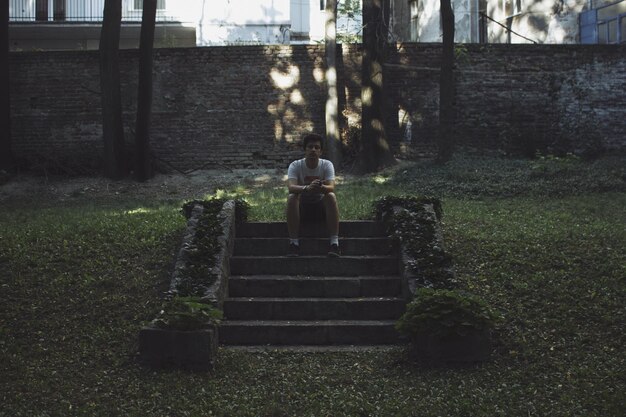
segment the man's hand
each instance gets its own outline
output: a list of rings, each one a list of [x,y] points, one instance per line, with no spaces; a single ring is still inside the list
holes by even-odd
[[[310,184],[308,185],[307,190],[309,192],[318,194],[323,192],[322,187],[323,184],[321,180],[317,179],[319,180],[315,180]]]

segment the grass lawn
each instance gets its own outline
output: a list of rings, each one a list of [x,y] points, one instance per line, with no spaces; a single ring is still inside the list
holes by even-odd
[[[570,158],[528,161],[458,156],[444,169],[423,161],[361,179],[344,179],[338,189],[343,218],[365,218],[370,214],[372,200],[384,194],[429,194],[443,200],[445,238],[464,288],[486,300],[506,317],[497,331],[493,360],[481,366],[462,369],[422,369],[408,363],[402,347],[360,352],[299,353],[278,351],[250,352],[222,349],[214,373],[153,372],[137,365],[137,332],[143,323],[153,318],[159,309],[184,224],[179,202],[153,201],[73,201],[39,207],[23,202],[7,202],[0,213],[0,416],[456,416],[460,417],[495,416],[623,416],[626,403],[626,363],[624,327],[626,320],[626,158],[607,158],[588,163]],[[242,187],[221,192],[244,194],[252,206],[252,220],[278,220],[282,215],[285,192],[282,187]]]

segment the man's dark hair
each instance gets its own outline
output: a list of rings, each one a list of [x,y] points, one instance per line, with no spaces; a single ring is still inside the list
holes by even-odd
[[[322,149],[324,148],[324,140],[322,136],[318,134],[312,133],[308,133],[310,134],[306,134],[303,138],[303,148],[306,149],[308,143],[310,142],[314,142],[319,141]]]

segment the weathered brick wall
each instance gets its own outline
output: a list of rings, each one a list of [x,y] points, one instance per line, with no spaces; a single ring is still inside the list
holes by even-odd
[[[157,49],[154,60],[154,86],[151,134],[151,146],[160,163],[184,170],[202,167],[267,167],[282,166],[302,153],[296,143],[304,131],[324,131],[324,95],[321,51],[319,46],[288,47],[282,46],[245,46],[235,47]],[[13,130],[13,148],[18,157],[37,154],[47,157],[70,158],[97,165],[101,150],[101,113],[98,52],[28,52],[11,54],[11,95]],[[126,142],[132,143],[135,117],[138,61],[137,50],[120,52],[120,63]]]
[[[504,149],[513,152],[532,154],[535,150],[584,152],[596,149],[626,150],[626,46],[607,45],[490,45],[467,44],[457,45],[456,88],[457,122],[455,127],[457,143],[466,146]],[[438,131],[439,73],[441,46],[437,44],[406,44],[390,55],[386,80],[388,84],[392,109],[390,113],[390,136],[400,139],[407,137],[406,126],[397,122],[398,109],[404,109],[410,116],[412,146],[434,142]]]
[[[301,154],[296,142],[304,131],[324,131],[323,46],[252,46],[164,49],[156,49],[154,63],[154,87],[151,144],[161,165],[186,170],[202,167],[280,167]],[[626,46],[538,45],[462,45],[457,48],[457,140],[459,144],[474,147],[504,148],[513,151],[565,147],[574,150],[592,146],[626,151]],[[22,52],[10,54],[13,149],[18,158],[37,157],[78,162],[98,166],[102,148],[98,51],[72,51],[68,52]],[[437,135],[440,44],[406,44],[389,53],[386,77],[389,136],[395,149],[414,149],[432,145]],[[360,46],[346,46],[339,56],[340,103],[345,105],[345,115],[350,124],[358,123],[360,103]],[[127,143],[132,143],[137,82],[137,50],[121,51],[122,94]]]

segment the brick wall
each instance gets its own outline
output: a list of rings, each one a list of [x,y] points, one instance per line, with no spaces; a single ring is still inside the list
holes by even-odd
[[[154,87],[151,144],[160,164],[186,170],[202,167],[280,167],[301,154],[296,142],[303,132],[324,130],[323,46],[252,46],[164,49],[156,50],[154,62]],[[538,45],[462,45],[457,48],[457,93],[458,121],[455,128],[458,144],[475,147],[502,148],[521,152],[536,148],[583,150],[591,146],[626,150],[626,46]],[[102,148],[98,51],[67,51],[63,52],[15,52],[10,55],[13,148],[19,159],[36,156],[98,166]],[[431,147],[437,135],[440,44],[406,44],[389,53],[386,76],[389,135],[396,150]],[[345,107],[344,114],[351,125],[358,122],[360,99],[360,50],[358,46],[348,46],[339,52],[338,67],[341,88],[340,101]],[[134,127],[137,68],[137,50],[121,51],[122,92],[127,143],[131,144]]]
[[[583,152],[601,148],[626,151],[626,45],[490,45],[466,44],[457,46],[456,88],[457,122],[455,128],[457,143],[466,146],[504,149],[514,153],[532,154],[535,149],[558,152],[563,151]],[[389,84],[390,100],[395,108],[404,110],[410,115],[412,147],[422,143],[435,143],[438,121],[440,45],[406,44],[391,56],[386,80]],[[395,123],[398,130],[391,130],[391,137],[407,138],[406,125]],[[394,127],[394,120],[388,120],[388,126]]]

